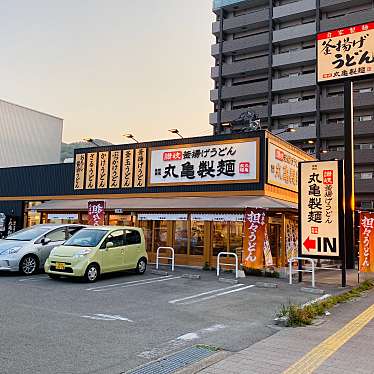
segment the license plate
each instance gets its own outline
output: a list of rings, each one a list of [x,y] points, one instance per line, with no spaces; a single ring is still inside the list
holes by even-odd
[[[65,268],[65,264],[63,263],[56,263],[56,270],[64,270]]]

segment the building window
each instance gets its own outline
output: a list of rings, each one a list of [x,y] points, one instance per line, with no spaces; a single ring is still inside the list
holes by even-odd
[[[232,252],[236,253],[239,257],[240,259],[242,249],[243,247],[243,223],[241,222],[230,222],[229,227],[230,225],[230,235],[229,242],[230,242],[229,246],[230,252]]]
[[[359,116],[358,119],[359,122],[370,121],[374,118],[373,117],[372,115],[362,115],[364,116]]]
[[[191,232],[190,251],[190,255],[197,255],[202,256],[204,252],[205,230],[205,225],[204,221],[191,221]]]

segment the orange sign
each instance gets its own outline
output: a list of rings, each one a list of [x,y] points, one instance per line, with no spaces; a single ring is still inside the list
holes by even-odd
[[[349,78],[355,78],[361,76],[369,75],[374,73],[374,22],[320,33],[317,37],[317,42],[318,48],[317,55],[318,83],[334,80],[339,80]]]
[[[264,266],[264,249],[266,229],[267,219],[264,209],[258,209],[246,208],[244,216],[244,229],[243,250],[243,265],[248,268],[257,269],[262,269]]]
[[[374,272],[374,213],[364,212],[360,212],[360,239],[359,262],[360,262],[359,266],[360,272]]]

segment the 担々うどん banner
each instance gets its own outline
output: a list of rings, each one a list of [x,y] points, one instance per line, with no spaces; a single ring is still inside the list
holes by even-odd
[[[359,268],[360,272],[374,272],[374,213],[368,212],[360,212],[360,236],[359,259]]]

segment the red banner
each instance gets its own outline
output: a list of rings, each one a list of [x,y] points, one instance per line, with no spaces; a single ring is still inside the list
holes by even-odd
[[[246,268],[261,269],[264,267],[264,249],[267,218],[264,209],[258,209],[246,208],[244,216],[244,220],[243,259],[243,264]]]
[[[374,272],[374,213],[366,212],[360,212],[360,241],[359,262],[360,262],[359,266],[360,272]]]
[[[88,204],[88,224],[91,225],[96,226],[100,226],[104,225],[105,213],[105,202],[103,201],[89,201]]]

